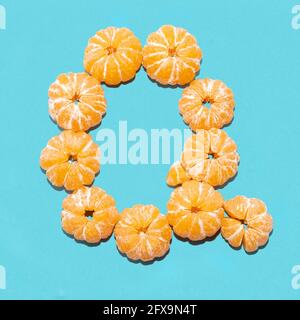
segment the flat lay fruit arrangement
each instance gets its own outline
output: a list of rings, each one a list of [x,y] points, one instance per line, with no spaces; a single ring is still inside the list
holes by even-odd
[[[164,257],[169,252],[173,232],[180,238],[192,241],[201,241],[221,234],[231,247],[238,248],[243,247],[246,252],[253,253],[267,244],[273,227],[272,218],[262,200],[239,195],[226,201],[216,187],[220,187],[230,182],[237,173],[240,159],[235,142],[222,128],[233,121],[235,104],[233,92],[220,80],[195,78],[201,68],[202,52],[194,36],[184,29],[169,25],[165,25],[150,34],[144,47],[132,31],[127,28],[108,27],[99,31],[89,39],[84,55],[84,67],[86,72],[61,74],[50,86],[48,93],[49,99],[49,114],[63,132],[49,140],[40,157],[40,164],[52,186],[71,192],[63,201],[61,217],[62,229],[76,240],[82,242],[97,244],[114,234],[118,250],[130,260],[146,262]],[[181,158],[170,167],[166,180],[167,184],[174,189],[167,204],[167,211],[164,215],[153,205],[138,204],[119,213],[113,197],[100,188],[92,185],[100,169],[100,149],[87,132],[100,124],[105,113],[107,104],[101,83],[115,87],[133,79],[142,66],[152,80],[164,86],[185,86],[179,104],[179,112],[193,133],[185,143]]]

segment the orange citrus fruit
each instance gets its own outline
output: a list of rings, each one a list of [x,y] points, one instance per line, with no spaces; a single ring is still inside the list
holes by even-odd
[[[194,132],[200,129],[221,128],[228,123],[230,123],[234,115],[234,105],[235,105],[233,93],[222,81],[209,79],[196,79],[188,87],[183,90],[182,97],[179,102],[179,110],[182,115],[184,120]],[[209,107],[205,105],[209,103]]]
[[[65,130],[61,134],[50,139],[46,147],[42,150],[40,158],[40,167],[45,170],[49,180],[55,187],[63,187],[68,190],[74,190],[79,188],[84,185],[90,185],[94,181],[95,175],[100,170],[100,150],[97,144],[94,143],[90,135],[84,132],[76,132],[69,130]]]
[[[89,73],[99,81],[104,82],[108,85],[117,85],[123,82],[127,82],[133,78],[140,67],[142,62],[142,45],[132,31],[126,28],[109,27],[99,31],[91,38],[85,51],[84,62],[84,66],[87,72]]]
[[[85,131],[97,125],[101,122],[102,118],[106,111],[106,102],[103,91],[97,80],[85,73],[60,74],[55,81],[50,87],[48,92],[49,100],[49,112],[52,119],[63,129],[70,129],[76,131]]]
[[[186,141],[182,155],[181,162],[188,174],[194,180],[206,182],[213,186],[219,186],[225,183],[237,173],[239,161],[239,156],[237,152],[237,147],[234,141],[228,136],[226,132],[220,129],[213,128],[209,130],[200,130]]]
[[[128,208],[123,211],[117,224],[114,232],[118,249],[123,253],[127,255],[130,259],[135,260],[150,261],[165,255],[169,249],[172,236],[172,231],[165,216],[161,214],[155,206],[151,205],[136,205],[131,208]]]
[[[164,85],[184,85],[192,81],[197,73],[200,69],[200,62],[202,58],[202,53],[195,38],[189,33],[185,29],[172,26],[173,25],[164,25],[155,32],[149,35],[147,42],[143,49],[143,64],[150,78]]]
[[[191,179],[189,175],[187,174],[180,161],[176,161],[170,168],[166,179],[168,185],[172,187],[174,187],[182,184],[182,183]]]
[[[272,220],[272,216],[267,212],[267,208],[263,201],[255,198],[248,198],[244,196],[236,196],[236,197],[224,202],[224,208],[229,217],[225,217],[222,221],[221,233],[231,246],[235,247],[239,247],[242,245],[247,252],[254,252],[267,243],[271,232],[273,223]]]
[[[63,207],[62,216],[62,227],[65,232],[71,235],[76,239],[80,241],[84,241],[90,243],[98,243],[100,240],[108,238],[112,233],[119,216],[116,208],[114,199],[103,190],[97,187],[82,187],[64,199],[62,207]]]
[[[174,233],[183,238],[186,238],[192,241],[198,241],[215,235],[219,230],[221,226],[221,222],[224,215],[223,204],[223,198],[221,194],[208,184],[192,180],[183,183],[182,186],[176,188],[172,193],[169,201],[167,205],[168,212],[167,217],[170,224],[173,228]]]

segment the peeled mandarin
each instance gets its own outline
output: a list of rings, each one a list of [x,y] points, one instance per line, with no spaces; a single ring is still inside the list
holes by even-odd
[[[183,90],[182,96],[179,102],[179,110],[184,120],[190,127],[193,131],[197,131],[201,129],[221,128],[228,124],[232,121],[234,114],[234,107],[235,105],[233,93],[222,81],[209,79],[196,79],[188,87]]]
[[[49,112],[52,119],[63,129],[70,129],[74,131],[86,131],[91,128],[96,126],[101,122],[102,118],[106,111],[106,102],[103,90],[97,81],[97,80],[85,73],[70,73],[68,74],[62,74],[58,76],[54,83],[52,83],[48,91],[49,99]]]
[[[272,216],[267,211],[266,205],[261,200],[254,198],[248,198],[244,196],[236,196],[236,197],[224,203],[224,208],[229,217],[223,218],[222,223],[221,232],[225,240],[227,240],[230,245],[234,247],[239,247],[242,245],[247,252],[254,252],[267,243],[273,227]]]
[[[84,64],[85,70],[99,81],[105,83],[108,85],[118,85],[134,78],[142,63],[142,46],[140,42],[133,32],[127,28],[108,27],[108,28],[99,31],[91,38],[89,40],[87,48],[85,49]]]
[[[195,38],[184,29],[170,25],[164,25],[155,32],[149,35],[147,42],[143,49],[143,65],[147,72],[150,78],[164,85],[184,85],[192,81],[197,73],[200,69],[200,62],[202,58],[202,53]]]
[[[85,185],[89,185],[93,183],[95,176],[100,171],[100,149],[97,144],[93,142],[92,137],[88,134],[84,132],[76,132],[69,130],[65,130],[61,134],[50,139],[46,147],[42,150],[40,158],[40,165],[42,169],[46,171],[46,175],[53,186],[58,187],[63,187],[67,190],[73,191]]]
[[[127,256],[131,260],[151,261],[155,259],[163,256],[168,252],[172,235],[172,231],[165,216],[161,214],[155,206],[151,205],[136,205],[131,208],[128,208],[123,211],[117,224],[114,232],[118,249]]]
[[[223,196],[211,186],[206,183],[202,183],[197,181],[192,180],[183,183],[182,186],[176,188],[172,193],[169,201],[167,205],[168,212],[167,217],[170,224],[173,228],[174,233],[183,238],[186,238],[192,241],[198,241],[216,235],[220,228],[222,219],[224,215],[223,204]]]
[[[112,234],[113,229],[119,218],[118,212],[116,208],[114,199],[103,190],[97,187],[82,187],[64,199],[63,203],[62,220],[62,227],[65,232],[73,236],[77,240],[89,243],[99,243],[102,239],[106,239]]]
[[[220,129],[213,128],[209,130],[200,130],[186,141],[182,155],[181,164],[191,178],[198,181],[202,181],[214,186],[219,186],[224,184],[236,175],[238,168],[239,160],[239,156],[237,152],[237,147],[234,141],[228,136],[226,132]]]

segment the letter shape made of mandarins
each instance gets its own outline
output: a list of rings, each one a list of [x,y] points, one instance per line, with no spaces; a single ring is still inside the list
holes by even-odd
[[[126,28],[109,27],[99,31],[91,38],[89,40],[87,48],[85,49],[84,64],[85,70],[99,81],[114,86],[128,81],[134,78],[142,63],[142,45],[132,31]]]
[[[168,223],[166,216],[162,215],[156,207],[152,205],[136,205],[131,208],[124,209],[116,226],[114,232],[116,240],[117,246],[120,252],[125,254],[131,260],[151,261],[155,259],[163,256],[168,252],[172,235],[172,231]]]
[[[237,152],[237,147],[234,141],[228,136],[226,132],[220,129],[213,128],[209,130],[200,130],[189,138],[188,139],[185,144],[181,159],[181,164],[191,178],[198,181],[203,181],[208,183],[213,186],[219,186],[224,184],[237,173],[239,161],[239,156]]]
[[[63,187],[67,190],[73,191],[84,185],[89,185],[93,183],[96,173],[98,173],[100,169],[100,149],[97,144],[93,142],[92,137],[88,134],[84,132],[76,132],[69,130],[65,130],[61,134],[50,139],[46,147],[42,150],[40,158],[40,165],[42,169],[46,171],[47,176],[52,185],[56,187]]]
[[[230,245],[237,248],[242,245],[247,252],[254,252],[267,243],[273,226],[272,216],[267,212],[267,208],[263,201],[255,198],[248,198],[244,196],[236,196],[236,197],[224,202],[224,208],[229,217],[225,217],[222,222],[221,232],[225,240],[227,240]]]
[[[221,128],[225,125],[229,124],[232,120],[234,115],[234,107],[235,105],[233,93],[222,81],[209,79],[196,79],[188,87],[183,90],[182,96],[179,102],[179,110],[182,115],[184,120],[189,126],[191,130],[195,131],[202,129]],[[209,107],[205,105],[209,103]]]
[[[65,232],[73,236],[77,240],[89,243],[98,243],[103,239],[107,239],[112,234],[113,229],[119,218],[118,212],[116,208],[114,199],[103,190],[95,186],[91,187],[83,187],[79,189],[72,194],[67,196],[63,201],[62,222],[62,227]]]
[[[211,186],[206,183],[203,183],[192,180],[190,181],[184,182],[182,186],[176,188],[172,193],[169,201],[167,205],[168,212],[167,216],[169,223],[173,228],[174,233],[183,238],[186,238],[192,241],[197,241],[204,240],[205,238],[214,236],[219,230],[221,226],[221,222],[224,215],[223,202],[223,196]]]
[[[55,81],[50,87],[48,92],[49,100],[49,113],[52,119],[57,122],[58,126],[64,129],[70,129],[74,131],[86,131],[91,128],[96,126],[101,122],[102,118],[106,111],[106,102],[103,90],[97,81],[97,80],[85,73],[60,74]]]
[[[147,39],[147,43],[143,49],[143,65],[146,70],[149,77],[154,80],[164,85],[169,85],[173,86],[178,85],[184,85],[191,82],[195,77],[196,73],[200,70],[200,64],[202,57],[202,53],[195,38],[184,29],[170,25],[164,25],[155,32],[150,34]]]

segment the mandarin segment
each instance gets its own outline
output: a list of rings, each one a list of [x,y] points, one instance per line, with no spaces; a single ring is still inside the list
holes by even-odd
[[[49,113],[52,119],[63,129],[71,129],[75,131],[85,131],[97,125],[101,122],[102,118],[106,111],[106,102],[103,90],[97,81],[97,80],[85,73],[60,74],[55,81],[50,87],[48,92],[49,100]]]
[[[149,35],[147,42],[143,49],[143,65],[147,72],[150,78],[164,85],[184,85],[192,81],[197,73],[200,69],[200,62],[202,58],[202,52],[198,45],[196,40],[192,35],[182,28],[177,27],[170,25],[164,25],[155,32]]]
[[[204,240],[205,238],[214,236],[219,230],[221,226],[221,222],[224,215],[223,204],[223,196],[211,186],[206,183],[202,183],[197,181],[192,180],[183,183],[180,187],[176,188],[172,193],[169,201],[167,205],[168,212],[167,216],[168,220],[174,231],[179,236],[194,241]]]
[[[136,205],[131,208],[124,209],[116,226],[114,232],[118,249],[130,259],[132,260],[151,261],[165,255],[169,249],[172,236],[172,231],[165,216],[161,214],[157,208],[152,205]]]
[[[191,179],[190,177],[182,166],[180,161],[176,161],[170,168],[167,175],[166,180],[167,184],[172,187],[174,187],[182,184],[182,183]]]
[[[234,107],[235,105],[233,93],[222,81],[209,79],[196,79],[188,87],[183,90],[182,96],[179,102],[179,110],[185,122],[190,126],[191,130],[196,131],[202,129],[221,128],[232,121],[234,114]],[[209,107],[205,105],[209,103]]]
[[[246,217],[247,211],[251,203],[249,199],[247,197],[243,196],[236,196],[235,198],[228,200],[224,203],[224,208],[227,214],[231,217],[237,220],[244,220]]]
[[[142,63],[142,45],[132,31],[126,28],[109,27],[99,31],[89,40],[87,48],[85,49],[84,64],[85,70],[100,82],[104,82],[108,85],[118,85],[134,78]]]
[[[242,243],[244,235],[244,227],[241,221],[234,219],[225,217],[222,221],[222,225],[221,232],[222,236],[227,239],[228,242],[234,247],[239,247]]]
[[[244,196],[236,196],[236,197],[224,202],[224,208],[229,217],[222,220],[222,225],[221,232],[225,240],[226,240],[234,247],[238,247],[242,245],[247,252],[254,252],[264,245],[268,242],[269,236],[272,231],[273,225],[272,216],[267,211],[267,207],[261,200],[254,198],[248,198]]]
[[[89,243],[98,243],[103,239],[107,238],[112,234],[113,229],[119,218],[118,212],[116,208],[114,199],[103,190],[97,187],[82,187],[64,199],[62,207],[63,207],[62,216],[62,227],[65,232],[73,236],[77,240]],[[93,217],[90,220],[87,213]]]
[[[63,132],[59,135],[50,139],[46,147],[42,150],[40,158],[40,165],[42,169],[46,171],[47,176],[52,185],[56,187],[63,187],[67,190],[73,191],[84,185],[89,185],[93,183],[95,176],[100,171],[100,150],[97,144],[94,143],[90,135],[84,132],[76,132],[69,130]]]
[[[239,156],[237,152],[237,147],[234,141],[228,136],[226,132],[220,129],[213,128],[209,130],[199,130],[197,134],[193,134],[186,142],[184,148],[181,159],[181,164],[191,178],[198,181],[206,182],[213,186],[219,186],[225,184],[230,179],[236,175],[238,168],[239,160]]]

